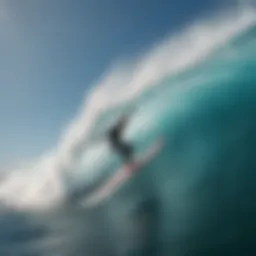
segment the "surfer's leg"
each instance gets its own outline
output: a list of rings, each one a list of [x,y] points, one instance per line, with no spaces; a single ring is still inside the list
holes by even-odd
[[[133,146],[129,144],[125,143],[121,143],[120,145],[119,143],[117,150],[120,155],[125,163],[128,164],[130,164],[133,160]]]
[[[133,146],[130,144],[120,139],[119,134],[115,133],[111,134],[110,134],[109,138],[110,144],[113,150],[121,157],[125,164],[130,164],[133,160]]]
[[[133,160],[133,146],[129,144],[126,144],[122,147],[124,147],[123,156],[125,161],[129,163],[131,163]]]

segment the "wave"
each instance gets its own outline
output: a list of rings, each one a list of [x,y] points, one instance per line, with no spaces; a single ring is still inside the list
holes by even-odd
[[[83,182],[86,187],[92,180],[99,179],[103,168],[108,160],[106,145],[102,145],[95,147],[90,146],[90,142],[97,123],[101,117],[115,109],[118,105],[121,110],[119,114],[128,106],[134,103],[139,97],[147,92],[152,88],[157,88],[167,78],[183,73],[206,59],[233,39],[237,37],[256,24],[256,17],[254,8],[247,7],[239,11],[234,11],[216,16],[210,20],[198,21],[178,34],[172,35],[155,46],[146,54],[130,62],[119,62],[112,66],[109,72],[102,76],[98,83],[92,86],[92,90],[86,95],[84,103],[73,120],[62,135],[58,145],[35,162],[27,166],[6,172],[1,182],[0,193],[0,201],[3,205],[20,209],[28,208],[39,209],[62,203],[65,199],[68,190],[67,177],[70,178],[70,184],[73,178],[80,176],[84,178]],[[171,86],[175,87],[175,83]]]

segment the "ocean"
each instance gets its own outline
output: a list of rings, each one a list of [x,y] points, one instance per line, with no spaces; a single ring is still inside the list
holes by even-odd
[[[154,47],[149,52],[130,63],[121,62],[116,65],[98,81],[85,96],[85,102],[60,139],[59,145],[33,163],[18,169],[12,170],[3,174],[0,186],[0,200],[1,204],[0,217],[0,255],[13,256],[52,256],[145,255],[203,256],[219,255],[255,255],[256,203],[256,161],[254,148],[256,144],[256,86],[256,15],[253,8],[196,22],[176,35],[172,35]],[[131,121],[124,133],[124,137],[135,145],[136,153],[142,153],[160,136],[166,141],[163,150],[152,162],[126,183],[111,198],[93,207],[82,206],[81,202],[109,179],[122,164],[118,156],[113,153],[104,139],[105,132],[123,113],[132,113]]]

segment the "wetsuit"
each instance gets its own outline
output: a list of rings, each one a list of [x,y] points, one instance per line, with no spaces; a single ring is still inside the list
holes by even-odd
[[[128,143],[122,140],[121,135],[122,137],[122,132],[127,121],[127,119],[125,118],[120,121],[119,122],[118,124],[111,128],[108,135],[109,139],[112,149],[116,151],[122,158],[125,163],[131,162],[133,157],[133,146]]]

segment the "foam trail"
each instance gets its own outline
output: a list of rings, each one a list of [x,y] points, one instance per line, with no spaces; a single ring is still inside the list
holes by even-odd
[[[34,164],[26,168],[10,172],[2,182],[0,189],[0,201],[13,207],[20,208],[32,207],[33,208],[44,207],[53,203],[60,202],[65,196],[65,188],[63,184],[63,177],[74,170],[75,163],[78,161],[77,156],[84,151],[84,146],[88,140],[94,124],[98,117],[106,110],[126,101],[132,100],[150,87],[157,84],[166,77],[182,71],[194,65],[204,59],[216,49],[256,23],[256,18],[255,11],[251,8],[247,8],[237,13],[225,14],[225,18],[220,16],[207,22],[198,22],[178,35],[168,38],[154,48],[147,54],[130,65],[121,65],[117,68],[113,67],[112,71],[105,75],[98,84],[95,85],[93,90],[81,108],[77,116],[69,126],[61,138],[58,146],[50,153],[45,155]],[[115,91],[115,98],[111,97]],[[84,176],[87,170],[84,170]]]

